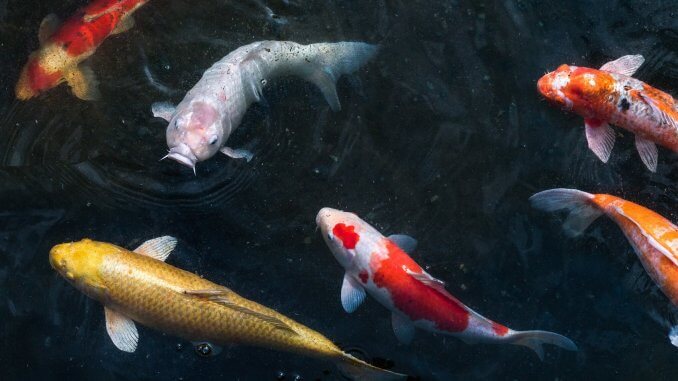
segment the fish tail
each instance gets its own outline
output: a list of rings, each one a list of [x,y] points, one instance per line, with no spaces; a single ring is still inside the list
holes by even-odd
[[[407,376],[402,374],[379,368],[369,364],[347,353],[342,353],[342,355],[337,359],[336,364],[342,374],[347,377],[353,380],[382,381],[406,380]]]
[[[534,330],[532,331],[515,331],[505,337],[510,344],[525,346],[533,350],[542,361],[544,360],[544,355],[543,344],[549,344],[554,345],[569,351],[577,351],[578,349],[575,343],[567,337],[556,333],[545,331]]]
[[[529,199],[533,207],[542,210],[550,212],[565,209],[570,212],[564,224],[564,228],[567,233],[572,236],[580,235],[593,221],[603,214],[603,211],[594,200],[596,196],[576,189],[570,189],[561,188],[543,191],[533,195]]]
[[[338,42],[336,43],[320,43],[312,44],[307,46],[309,52],[312,52],[310,62],[312,64],[302,68],[304,72],[299,74],[303,77],[318,86],[329,105],[335,111],[339,111],[341,108],[336,89],[336,83],[339,77],[343,75],[350,74],[356,71],[377,54],[379,46],[361,42]]]

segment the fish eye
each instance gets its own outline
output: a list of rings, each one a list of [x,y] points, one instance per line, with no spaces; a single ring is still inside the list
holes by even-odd
[[[334,240],[333,239],[333,237],[331,233],[327,233],[329,234],[327,236],[330,241]]]
[[[210,140],[209,144],[212,145],[216,144],[218,140],[218,137],[217,136],[213,136]]]

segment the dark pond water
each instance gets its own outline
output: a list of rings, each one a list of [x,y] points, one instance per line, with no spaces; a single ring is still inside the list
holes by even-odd
[[[136,13],[137,26],[129,32],[106,40],[90,61],[101,82],[102,101],[80,102],[64,85],[28,102],[14,101],[14,85],[27,55],[37,47],[37,29],[43,17],[53,12],[65,18],[86,1],[34,1],[0,0],[0,164],[0,362],[4,379],[193,380],[275,380],[279,372],[309,380],[341,379],[331,364],[259,348],[231,347],[215,358],[202,359],[182,340],[141,327],[139,347],[134,355],[117,351],[105,333],[102,308],[69,285],[48,266],[48,250],[55,244],[87,237],[131,247],[157,235],[172,234],[181,240],[169,263],[199,274],[319,330],[343,347],[423,380],[576,380],[580,379],[677,380],[678,350],[668,342],[666,322],[677,323],[667,300],[648,278],[618,227],[605,218],[597,222],[579,240],[565,237],[558,217],[531,210],[526,198],[543,188],[564,187],[615,194],[640,203],[676,222],[678,156],[661,148],[657,174],[645,170],[634,149],[632,135],[622,132],[608,165],[601,164],[586,147],[582,120],[542,102],[535,88],[537,78],[562,63],[596,66],[624,54],[642,53],[648,60],[635,77],[678,95],[678,1],[272,1],[265,4],[279,16],[272,19],[257,0],[204,1],[154,0]],[[577,354],[550,347],[543,363],[528,349],[512,346],[468,345],[456,339],[420,332],[409,347],[397,343],[387,310],[371,299],[351,316],[343,312],[339,299],[342,271],[315,229],[314,216],[323,205],[354,211],[386,234],[407,233],[419,239],[419,250],[412,256],[472,309],[516,329],[547,329],[567,335],[580,346]],[[267,103],[252,106],[231,141],[256,153],[251,163],[221,155],[198,165],[196,177],[189,169],[159,158],[166,154],[165,123],[149,114],[152,101],[179,101],[211,64],[239,46],[263,39],[293,40],[301,43],[358,40],[381,44],[379,56],[355,75],[338,82],[343,111],[333,114],[315,86],[293,77],[272,81],[264,93]]]

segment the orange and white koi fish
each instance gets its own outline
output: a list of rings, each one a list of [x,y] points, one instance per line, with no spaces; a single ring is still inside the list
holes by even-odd
[[[655,212],[632,202],[614,196],[603,194],[591,194],[573,189],[552,189],[535,194],[530,199],[532,205],[538,209],[549,211],[565,209],[569,211],[569,215],[565,223],[565,230],[569,235],[576,236],[580,234],[598,217],[605,214],[618,224],[632,246],[647,273],[674,305],[678,307],[678,227],[668,220]],[[672,331],[672,337],[677,333]]]
[[[506,343],[530,347],[542,360],[544,355],[542,345],[546,343],[574,351],[578,349],[570,339],[555,333],[544,331],[516,331],[485,318],[462,303],[446,290],[444,282],[431,276],[408,255],[417,245],[413,238],[403,235],[385,236],[354,214],[324,207],[317,215],[316,221],[327,244],[337,260],[345,269],[341,294],[341,302],[346,312],[350,313],[356,310],[368,293],[392,312],[392,326],[398,340],[408,344],[412,339],[416,328],[457,337],[468,343]]]
[[[95,0],[74,15],[62,24],[56,15],[50,14],[42,21],[39,31],[40,48],[31,54],[21,73],[15,89],[16,97],[21,100],[27,100],[59,85],[64,81],[68,83],[76,97],[85,100],[94,100],[99,98],[98,83],[90,67],[81,63],[93,54],[101,43],[109,36],[129,30],[135,24],[131,14],[149,1],[147,0]]]
[[[630,76],[645,62],[642,55],[628,55],[605,64],[598,70],[590,68],[563,65],[539,79],[538,88],[541,94],[549,100],[584,117],[586,135],[589,147],[599,159],[606,163],[610,156],[615,140],[615,134],[609,124],[623,128],[635,134],[635,145],[644,164],[652,171],[656,171],[658,153],[656,143],[678,153],[678,105],[670,95]]]

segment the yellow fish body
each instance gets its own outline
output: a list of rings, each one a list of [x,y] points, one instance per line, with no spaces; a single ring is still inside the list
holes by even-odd
[[[347,374],[356,379],[387,380],[403,379],[405,376],[374,367],[344,352],[323,335],[275,311],[240,296],[229,289],[206,280],[192,273],[177,268],[163,262],[176,245],[176,239],[166,236],[147,241],[133,252],[111,244],[85,239],[81,241],[56,245],[50,250],[50,262],[53,268],[78,289],[105,306],[106,328],[113,342],[119,349],[129,352],[135,352],[138,336],[134,322],[192,341],[203,341],[218,344],[236,343],[262,347],[330,360]]]

